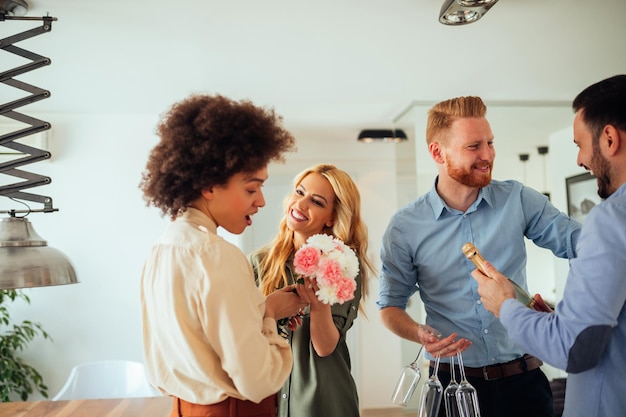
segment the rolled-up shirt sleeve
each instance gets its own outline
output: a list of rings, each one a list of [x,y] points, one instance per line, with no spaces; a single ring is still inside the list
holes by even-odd
[[[379,275],[378,298],[377,304],[379,308],[392,307],[398,307],[405,309],[409,299],[416,291],[417,274],[411,257],[407,250],[409,246],[406,242],[403,236],[403,223],[401,217],[396,215],[392,220],[383,236],[381,251],[382,268]]]

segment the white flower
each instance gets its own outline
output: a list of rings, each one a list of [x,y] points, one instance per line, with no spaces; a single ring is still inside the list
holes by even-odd
[[[317,248],[325,254],[329,253],[331,251],[335,248],[335,243],[332,236],[324,234],[318,234],[311,236],[307,239],[306,243],[308,246],[312,246]]]
[[[338,302],[337,294],[334,288],[330,286],[323,286],[315,293],[320,301],[326,304],[332,305]]]
[[[334,241],[338,249],[336,258],[342,267],[345,276],[352,277],[356,277],[359,271],[359,266],[358,259],[354,251],[349,247],[345,243],[339,239],[335,238]]]

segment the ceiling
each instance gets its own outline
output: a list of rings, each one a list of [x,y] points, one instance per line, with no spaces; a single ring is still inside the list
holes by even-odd
[[[605,77],[626,71],[626,56],[624,52],[626,0],[501,0],[477,23],[455,27],[439,24],[438,16],[443,0],[320,0],[312,2],[293,0],[132,0],[29,0],[29,16],[56,16],[52,32],[17,44],[51,58],[54,64],[19,78],[52,91],[52,99],[30,105],[30,112],[91,113],[162,113],[170,104],[192,92],[220,93],[235,98],[248,98],[259,104],[273,106],[290,127],[347,132],[389,124],[413,102],[428,103],[460,95],[481,95],[488,103],[549,102],[569,103],[582,88]],[[0,21],[0,38],[34,26],[33,22]],[[15,61],[7,52],[0,53],[0,71]],[[1,86],[2,101],[15,92]]]

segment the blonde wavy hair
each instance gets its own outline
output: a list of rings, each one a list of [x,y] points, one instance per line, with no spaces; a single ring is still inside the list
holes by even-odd
[[[312,173],[318,173],[328,180],[335,194],[333,217],[334,221],[332,227],[325,227],[323,232],[338,238],[355,251],[360,262],[361,274],[361,301],[365,300],[367,293],[367,279],[376,273],[373,266],[367,255],[368,241],[368,233],[367,228],[361,217],[361,210],[360,194],[356,185],[348,174],[332,165],[326,164],[318,164],[302,171],[294,178],[294,190],[298,187],[305,177]],[[279,224],[279,232],[272,242],[260,249],[259,252],[268,252],[259,265],[258,277],[263,277],[260,287],[264,295],[268,295],[276,290],[288,284],[288,278],[284,267],[295,250],[293,238],[294,234],[287,226],[285,215]],[[283,201],[283,212],[287,212],[287,206],[292,193]]]

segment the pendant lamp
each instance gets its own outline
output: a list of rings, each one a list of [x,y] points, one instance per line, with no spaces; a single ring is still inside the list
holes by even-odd
[[[402,142],[407,140],[407,136],[405,132],[401,129],[366,129],[361,131],[358,137],[358,141],[366,143],[383,142]]]
[[[21,181],[0,186],[0,195],[25,205],[29,209],[0,211],[10,216],[0,220],[0,289],[12,289],[78,283],[77,275],[71,262],[62,252],[47,245],[47,241],[39,236],[26,216],[32,213],[51,213],[59,210],[52,205],[52,198],[23,191],[23,190],[47,184],[52,180],[48,177],[18,169],[19,167],[52,157],[48,151],[15,141],[51,129],[50,123],[22,114],[14,109],[50,97],[50,92],[13,78],[51,63],[50,59],[13,45],[21,41],[50,31],[55,17],[25,17],[29,5],[23,0],[0,0],[0,24],[6,24],[12,20],[27,20],[42,21],[42,26],[1,39],[2,51],[15,54],[32,62],[0,72],[0,82],[6,85],[30,93],[26,97],[5,103],[0,103],[0,123],[8,119],[28,127],[0,134],[0,150],[7,148],[15,156],[6,161],[0,163],[1,178],[18,177]],[[43,209],[31,209],[23,200],[43,204]]]
[[[0,289],[6,289],[36,287],[57,285],[74,283],[78,282],[77,276],[73,266],[65,254],[55,248],[47,246],[47,242],[36,233],[30,221],[23,217],[8,217],[0,220]]]
[[[498,0],[444,0],[440,13],[439,22],[446,25],[463,25],[475,22],[481,18]]]

